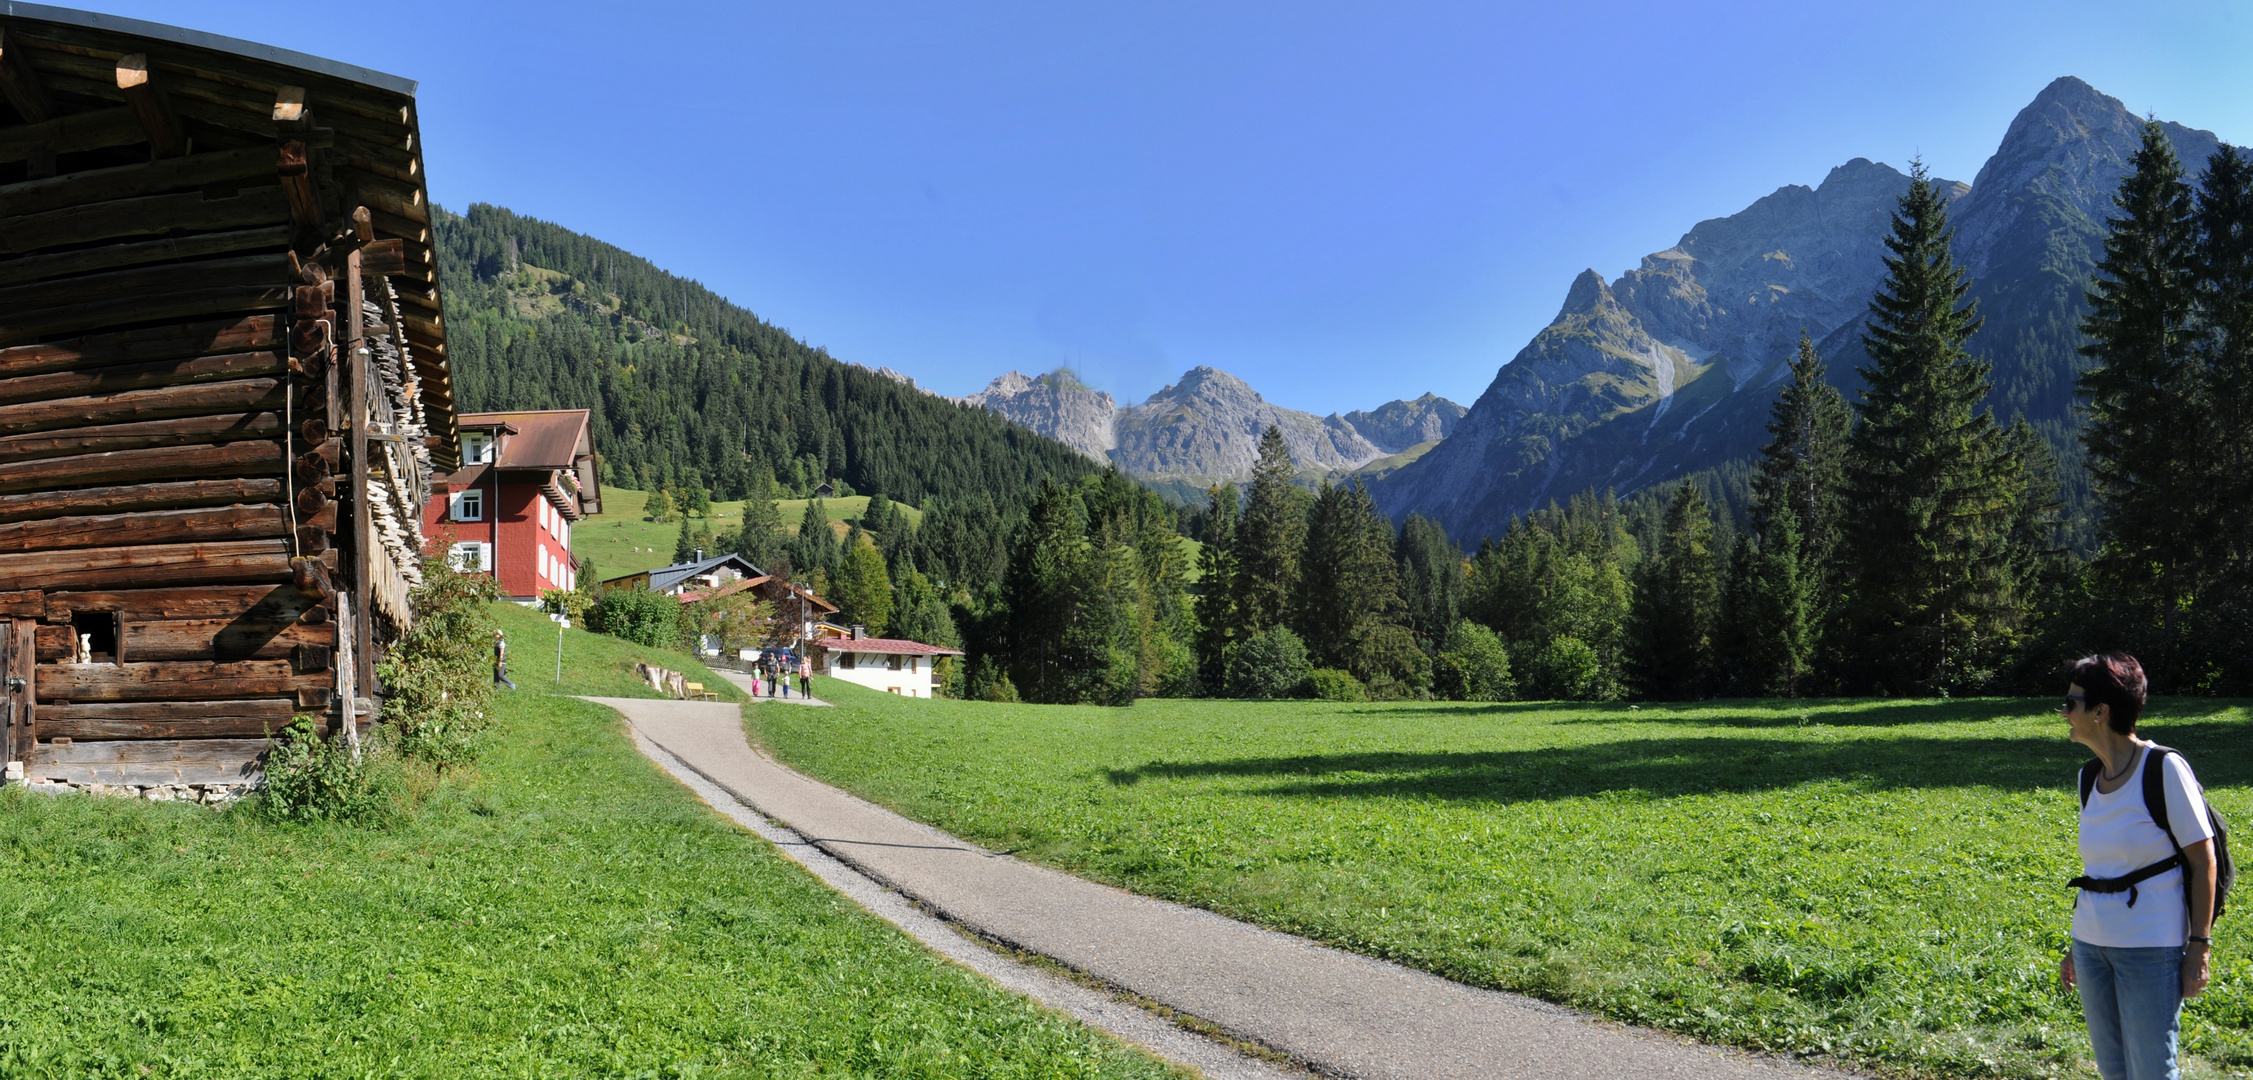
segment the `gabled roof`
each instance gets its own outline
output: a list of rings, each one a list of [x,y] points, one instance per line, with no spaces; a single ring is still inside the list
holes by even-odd
[[[513,433],[503,442],[494,464],[501,469],[572,469],[578,460],[591,454],[591,411],[586,409],[466,413],[459,417],[458,426],[463,429],[506,427]]]
[[[726,553],[699,561],[676,564],[649,571],[649,588],[654,591],[663,591],[719,568],[729,566],[748,577],[765,576],[762,571],[735,553]]]
[[[903,639],[864,638],[859,639],[827,639],[821,642],[822,646],[830,651],[841,652],[918,655],[964,655],[961,651]]]

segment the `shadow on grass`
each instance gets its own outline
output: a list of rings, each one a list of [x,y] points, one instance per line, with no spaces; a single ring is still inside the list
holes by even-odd
[[[1110,783],[1123,786],[1149,779],[1238,778],[1262,782],[1261,794],[1316,797],[1400,797],[1514,803],[1632,792],[1653,798],[1772,790],[1825,781],[1845,781],[1874,790],[1967,787],[2066,791],[2086,752],[2061,737],[1893,737],[1835,740],[1804,740],[1720,735],[1705,737],[1627,739],[1575,747],[1475,752],[1383,752],[1192,762],[1158,762],[1106,772]],[[2170,722],[2151,734],[2189,754],[2206,785],[2218,787],[2253,784],[2253,756],[2245,753],[2253,726],[2238,721]]]
[[[1955,722],[1976,722],[2044,714],[2056,708],[2050,699],[2026,698],[1880,701],[1841,698],[1786,701],[1766,699],[1677,702],[1517,702],[1457,706],[1447,711],[1460,716],[1503,716],[1566,712],[1577,714],[1553,719],[1557,725],[1600,725],[1627,722],[1676,723],[1745,728],[1795,727],[1813,724],[1853,727],[1876,727]],[[1429,714],[1430,705],[1422,708],[1359,708],[1362,714]]]

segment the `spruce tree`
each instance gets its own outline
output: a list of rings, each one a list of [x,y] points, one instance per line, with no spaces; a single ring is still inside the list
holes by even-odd
[[[2223,146],[2201,172],[2197,204],[2196,298],[2200,325],[2197,354],[2206,390],[2200,441],[2208,448],[2206,517],[2190,531],[2199,541],[2198,559],[2209,584],[2198,606],[2198,630],[2218,679],[2214,691],[2241,694],[2253,687],[2253,566],[2253,159],[2235,147]]]
[[[1722,569],[1711,508],[1695,481],[1684,480],[1669,504],[1658,547],[1643,563],[1634,596],[1632,636],[1632,668],[1637,687],[1644,696],[1660,700],[1680,700],[1709,694],[1716,675],[1715,640],[1722,600]]]
[[[1803,560],[1796,515],[1777,515],[1757,545],[1746,540],[1739,571],[1745,578],[1734,586],[1738,650],[1733,656],[1738,691],[1758,696],[1799,696],[1809,678],[1815,647],[1820,601],[1818,579]]]
[[[1237,606],[1244,628],[1252,632],[1283,623],[1300,575],[1300,560],[1307,529],[1306,498],[1293,484],[1295,469],[1286,444],[1277,426],[1271,424],[1262,435],[1244,516],[1238,530],[1235,551],[1237,570]]]
[[[1436,653],[1453,631],[1461,612],[1464,583],[1464,559],[1462,551],[1450,541],[1443,526],[1417,514],[1411,514],[1402,526],[1394,548],[1410,625],[1428,652]]]
[[[1223,483],[1208,490],[1208,506],[1199,561],[1196,607],[1196,647],[1199,681],[1205,693],[1218,694],[1224,684],[1228,655],[1235,645],[1247,636],[1239,607],[1235,543],[1240,514],[1239,492],[1233,483]]]
[[[771,472],[762,468],[752,474],[745,497],[742,524],[737,536],[736,552],[756,567],[771,571],[775,566],[776,560],[784,554],[789,538],[784,531],[781,515],[775,502],[777,495]]]
[[[2103,547],[2095,565],[2100,580],[2121,599],[2158,617],[2161,641],[2142,644],[2170,653],[2180,647],[2175,617],[2200,591],[2194,533],[2209,504],[2211,473],[2204,465],[2205,435],[2194,422],[2203,411],[2194,370],[2197,224],[2192,194],[2170,143],[2158,122],[2146,122],[2142,142],[2114,200],[2122,215],[2111,220],[2080,328],[2090,341],[2081,349],[2093,364],[2079,379],[2088,417],[2081,433],[2101,510],[2097,531]]]
[[[1827,368],[1804,330],[1795,357],[1790,363],[1791,380],[1778,393],[1767,428],[1771,438],[1762,451],[1753,483],[1753,530],[1765,540],[1777,515],[1787,513],[1794,517],[1803,569],[1820,577],[1831,564],[1840,532],[1847,443],[1854,417],[1842,394],[1827,381]]]
[[[848,540],[837,583],[835,600],[841,607],[841,614],[850,624],[863,625],[870,636],[882,636],[889,625],[894,593],[882,556],[869,538],[856,527]]]
[[[1891,693],[1946,693],[1972,689],[1989,682],[2014,643],[2022,600],[2010,590],[2009,530],[2026,482],[2024,463],[1981,403],[1989,390],[1989,365],[1966,352],[1965,343],[1981,325],[1964,271],[1953,261],[1945,204],[1920,161],[1912,167],[1912,184],[1892,216],[1883,281],[1872,302],[1863,345],[1873,363],[1860,371],[1867,384],[1849,445],[1847,486],[1856,524],[1848,535],[1852,553],[1847,630],[1863,663],[1858,679],[1865,688]]]
[[[1407,627],[1409,613],[1401,595],[1398,564],[1394,560],[1392,531],[1362,485],[1324,486],[1309,513],[1298,586],[1289,614],[1289,627],[1301,638],[1317,666],[1340,668],[1378,689],[1421,687],[1428,682],[1428,662]]]
[[[807,579],[819,569],[829,581],[837,577],[839,546],[832,531],[822,500],[810,500],[801,518],[798,534],[790,545],[790,560],[795,572],[803,579]]]

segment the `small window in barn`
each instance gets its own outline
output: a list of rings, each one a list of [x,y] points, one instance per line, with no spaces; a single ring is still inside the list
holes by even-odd
[[[894,671],[902,670],[902,657],[897,654],[893,654],[887,657],[887,669]]]
[[[837,667],[842,670],[853,670],[855,667],[855,660],[856,654],[849,652],[840,652]]]
[[[452,520],[457,521],[482,521],[482,516],[483,491],[478,489],[471,489],[453,494]]]
[[[121,616],[116,612],[74,612],[72,617],[73,645],[78,663],[106,663],[119,662],[117,651]]]

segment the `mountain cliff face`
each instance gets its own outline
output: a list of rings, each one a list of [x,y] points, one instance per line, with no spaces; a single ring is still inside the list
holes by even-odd
[[[1363,437],[1387,454],[1397,454],[1421,444],[1439,441],[1452,434],[1456,424],[1468,411],[1462,406],[1429,392],[1414,400],[1396,400],[1371,411],[1353,411],[1344,415],[1344,419]]]
[[[1063,372],[1031,378],[1014,370],[994,380],[984,391],[957,400],[984,408],[1073,447],[1092,458],[1117,464],[1124,473],[1185,497],[1219,481],[1247,479],[1256,460],[1259,438],[1270,424],[1279,428],[1299,470],[1330,473],[1349,472],[1377,459],[1444,438],[1466,412],[1463,406],[1428,393],[1412,401],[1394,401],[1367,412],[1321,417],[1271,404],[1243,380],[1214,368],[1200,366],[1138,405],[1119,407],[1108,393],[1088,389]]]
[[[1859,390],[1860,334],[1870,298],[1882,276],[1882,239],[1908,177],[1888,166],[1858,158],[1832,170],[1821,185],[1783,187],[1737,214],[1700,223],[1676,244],[1610,283],[1591,269],[1574,281],[1558,318],[1507,364],[1445,442],[1376,483],[1378,504],[1397,519],[1418,511],[1468,542],[1500,532],[1511,516],[1585,489],[1612,487],[1623,494],[1758,452],[1770,404],[1803,328],[1820,342],[1834,379],[1852,396]],[[2077,78],[2051,83],[2019,116],[1973,185],[1935,180],[1951,197],[1958,255],[1972,275],[1986,325],[1970,346],[1995,361],[1994,406],[2002,420],[2024,414],[2045,431],[2075,474],[2071,402],[2083,289],[2101,249],[2102,222],[2140,136],[2140,120]],[[2177,150],[2195,171],[2218,144],[2211,133],[2168,125]]]

